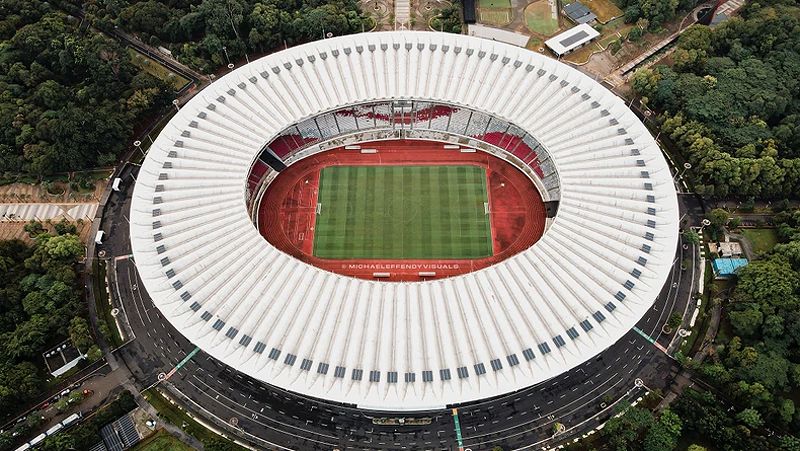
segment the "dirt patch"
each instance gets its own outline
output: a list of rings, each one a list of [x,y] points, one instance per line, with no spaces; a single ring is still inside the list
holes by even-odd
[[[598,22],[605,23],[615,18],[623,15],[623,11],[615,4],[610,0],[581,0],[581,2],[589,8],[597,17]]]

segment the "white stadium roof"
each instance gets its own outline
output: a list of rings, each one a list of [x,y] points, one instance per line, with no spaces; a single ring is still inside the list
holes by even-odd
[[[218,360],[257,379],[300,394],[377,409],[420,410],[496,396],[542,382],[584,362],[623,337],[649,308],[666,280],[677,246],[678,208],[670,171],[653,138],[622,100],[583,74],[551,59],[506,44],[460,35],[426,32],[386,32],[346,36],[309,43],[259,59],[220,78],[189,101],[158,136],[140,170],[131,207],[130,232],[136,264],[149,295],[168,320],[191,341]],[[380,99],[435,100],[482,111],[516,124],[536,138],[551,154],[561,185],[559,213],[540,240],[530,248],[494,266],[462,276],[419,283],[374,282],[334,274],[309,265],[277,250],[263,238],[249,218],[245,200],[248,170],[263,146],[290,124],[341,106]]]

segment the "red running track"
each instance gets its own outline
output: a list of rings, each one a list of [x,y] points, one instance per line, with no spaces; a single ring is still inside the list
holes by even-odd
[[[396,140],[362,143],[361,147],[379,150],[374,154],[363,154],[356,150],[333,149],[301,160],[288,167],[270,184],[258,208],[258,219],[260,232],[268,241],[282,251],[310,264],[335,273],[372,280],[374,272],[388,272],[392,276],[384,281],[416,281],[427,279],[419,276],[419,272],[436,272],[436,278],[448,277],[470,272],[495,264],[528,248],[541,238],[544,231],[546,212],[541,196],[530,180],[520,171],[509,163],[483,152],[463,153],[457,150],[446,150],[443,143],[413,140]],[[323,167],[339,165],[427,165],[476,164],[486,168],[494,255],[486,258],[467,260],[420,260],[324,259],[313,256],[313,236],[320,171]]]

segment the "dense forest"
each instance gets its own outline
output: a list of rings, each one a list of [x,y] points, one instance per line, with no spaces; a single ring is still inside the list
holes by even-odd
[[[723,308],[723,333],[717,336],[715,347],[703,363],[699,364],[679,354],[676,358],[694,377],[711,385],[711,390],[687,389],[665,410],[658,414],[643,406],[623,406],[624,415],[610,419],[602,430],[603,443],[613,450],[626,451],[665,451],[679,449],[694,451],[716,450],[725,451],[755,450],[800,451],[800,409],[794,404],[800,393],[800,209],[780,213],[776,218],[781,241],[771,253],[741,269],[734,289],[711,301]],[[707,215],[713,226],[734,228],[738,222],[723,210],[714,210]],[[586,449],[579,442],[574,449]]]
[[[168,47],[180,61],[206,72],[214,71],[248,52],[252,55],[322,37],[328,33],[337,35],[369,29],[372,25],[360,11],[356,0],[269,0],[135,1],[47,2],[39,0],[0,0],[0,174],[2,180],[11,181],[13,174],[25,173],[37,176],[111,165],[131,142],[134,127],[172,100],[172,87],[135,67],[125,46],[97,31],[117,28],[136,34],[146,43]],[[79,19],[81,7],[86,19]],[[72,17],[59,8],[72,12]]]
[[[711,356],[701,366],[687,361],[686,365],[706,381],[719,389],[718,394],[691,391],[680,398],[674,409],[683,419],[688,432],[722,450],[763,449],[800,450],[800,414],[794,401],[800,391],[800,232],[800,209],[782,213],[777,216],[782,243],[763,259],[754,261],[739,271],[737,285],[728,299],[715,299],[715,303],[721,304],[731,330],[717,340],[718,344]]]
[[[42,353],[69,336],[82,352],[92,354],[92,358],[100,358],[99,350],[94,347],[88,324],[81,314],[84,310],[80,294],[81,286],[75,271],[75,263],[84,255],[84,248],[76,235],[74,225],[62,222],[55,225],[55,233],[48,232],[41,224],[32,223],[27,229],[34,238],[34,244],[30,246],[19,240],[0,241],[0,271],[4,275],[0,280],[0,407],[1,417],[18,410],[20,404],[27,402],[42,391],[44,382]]]
[[[246,52],[252,56],[279,48],[322,38],[329,33],[335,36],[372,29],[373,23],[360,10],[357,0],[176,0],[162,2],[153,0],[88,1],[70,0],[85,11],[88,19],[98,28],[105,29],[116,27],[135,34],[150,45],[167,47],[180,61],[207,73],[215,70],[231,61],[243,59]]]
[[[656,29],[666,22],[675,18],[678,11],[688,11],[699,2],[696,0],[617,0],[616,3],[623,9],[625,21],[629,23],[633,23],[642,19],[646,20],[651,29]]]
[[[131,63],[127,50],[117,42],[79,26],[79,21],[55,10],[51,4],[38,0],[0,0],[0,174],[25,172],[40,175],[109,165],[115,162],[119,154],[129,143],[135,122],[171,100],[171,89],[162,82],[135,68]]]
[[[742,18],[734,18],[713,29],[697,25],[681,35],[672,57],[673,65],[640,70],[634,76],[633,87],[647,105],[660,113],[661,129],[694,167],[691,171],[699,193],[717,198],[764,199],[797,198],[800,194],[800,32],[800,8],[795,0],[774,0],[748,3],[741,11]]]

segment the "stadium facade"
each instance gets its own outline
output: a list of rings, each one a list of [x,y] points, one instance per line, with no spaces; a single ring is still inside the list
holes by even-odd
[[[353,35],[305,44],[259,59],[220,78],[186,104],[157,138],[139,172],[131,208],[130,233],[136,264],[148,293],[167,319],[192,342],[222,362],[258,380],[303,395],[380,410],[426,410],[501,395],[547,380],[593,357],[625,335],[651,306],[671,270],[678,240],[678,206],[670,171],[654,139],[622,100],[591,79],[559,62],[506,44],[459,35],[423,32],[388,32]],[[252,211],[264,184],[293,162],[335,146],[379,138],[416,138],[458,143],[503,157],[528,175],[546,201],[559,204],[541,239],[525,251],[490,267],[464,275],[426,282],[399,283],[362,280],[328,272],[283,254],[266,241],[253,224]],[[446,115],[412,113],[445,109]],[[262,173],[252,181],[253,169],[261,165]],[[407,113],[414,119],[396,120]]]

